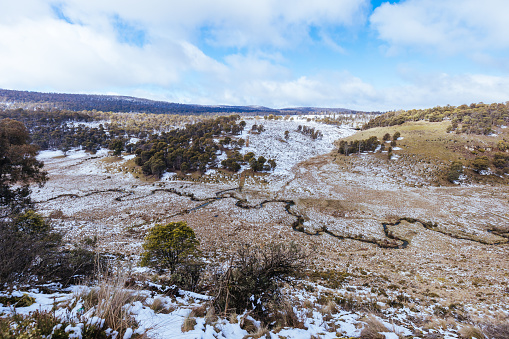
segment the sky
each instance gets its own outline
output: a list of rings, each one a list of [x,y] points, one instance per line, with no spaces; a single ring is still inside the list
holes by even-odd
[[[509,0],[402,0],[398,1],[364,0],[186,0],[55,0],[0,0],[0,88],[48,92],[126,95],[182,103],[217,105],[260,105],[275,108],[307,106],[345,108],[370,111],[382,111],[475,103],[506,102],[509,97]]]

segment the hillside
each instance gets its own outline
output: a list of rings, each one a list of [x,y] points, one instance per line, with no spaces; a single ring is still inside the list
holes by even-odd
[[[106,112],[128,112],[145,113],[168,114],[205,114],[228,113],[240,113],[265,115],[270,113],[277,114],[290,114],[309,113],[325,111],[332,112],[352,112],[351,110],[340,108],[301,107],[297,108],[274,109],[261,106],[239,106],[217,105],[205,105],[185,104],[162,101],[158,101],[126,96],[100,95],[78,94],[50,93],[46,93],[0,89],[0,107],[8,108],[12,109],[16,108],[53,110],[90,111],[94,110]]]

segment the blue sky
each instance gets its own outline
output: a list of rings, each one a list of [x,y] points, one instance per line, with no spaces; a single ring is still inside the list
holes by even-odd
[[[341,107],[362,110],[395,110],[479,102],[504,102],[509,100],[509,23],[505,16],[509,11],[509,3],[505,0],[404,0],[397,1],[367,0],[263,0],[253,1],[231,0],[189,0],[185,2],[169,0],[56,0],[20,0],[2,3],[0,14],[0,88],[53,92],[120,94],[184,103],[246,105],[262,105],[276,108],[302,106]]]

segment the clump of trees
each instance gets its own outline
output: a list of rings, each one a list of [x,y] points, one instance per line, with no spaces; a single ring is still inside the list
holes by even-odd
[[[72,148],[81,147],[94,154],[99,148],[109,148],[117,154],[124,151],[132,152],[134,144],[129,143],[131,138],[146,139],[149,135],[178,128],[185,123],[193,123],[206,120],[211,118],[204,116],[191,116],[160,114],[130,113],[122,113],[87,111],[77,112],[65,110],[29,110],[18,109],[0,111],[0,118],[9,118],[22,122],[30,132],[33,143],[43,149],[58,149],[66,152]],[[239,126],[245,126],[245,122],[241,122]]]
[[[256,172],[265,171],[269,171],[275,169],[277,165],[275,160],[271,159],[267,160],[265,157],[261,156],[257,157],[253,152],[248,152],[243,156],[237,151],[235,151],[226,159],[221,162],[221,165],[231,171],[236,172],[241,169],[241,165],[249,164],[251,170]]]
[[[490,162],[488,156],[478,156],[473,160],[471,164],[474,170],[475,171],[479,173],[482,171],[485,171],[489,169]]]
[[[500,175],[505,173],[509,173],[509,154],[504,152],[495,152],[491,158],[487,155],[477,156],[472,162],[471,160],[471,165],[474,171],[480,173],[481,171],[485,171],[489,170],[492,165],[495,169],[495,172]]]
[[[251,128],[251,133],[257,134],[261,133],[266,130],[265,129],[263,125],[262,124],[258,125],[257,124],[253,124]]]
[[[377,136],[372,136],[366,139],[362,140],[355,140],[348,142],[342,139],[339,144],[338,153],[346,155],[365,152],[373,152],[377,150],[378,146],[380,146],[380,151],[385,151],[385,143],[390,142],[390,146],[388,148],[388,159],[391,159],[393,155],[393,149],[397,144],[396,140],[401,136],[400,132],[396,131],[392,136],[388,133],[384,134],[382,138],[382,142],[378,140]]]
[[[344,140],[340,141],[338,152],[341,154],[347,155],[357,153],[366,152],[370,151],[371,152],[375,151],[378,146],[380,142],[376,136],[372,136],[368,138],[363,140],[355,140],[348,142]]]
[[[0,218],[4,218],[22,211],[22,210],[31,206],[30,193],[30,189],[29,185],[32,183],[43,185],[47,179],[47,173],[42,170],[43,164],[35,158],[38,148],[32,144],[28,130],[21,122],[10,119],[4,119],[0,121]]]
[[[310,127],[306,126],[298,125],[297,130],[297,132],[301,133],[301,134],[310,136],[313,140],[320,139],[324,138],[323,137],[323,133],[319,130],[315,130],[315,128]]]
[[[154,134],[147,140],[140,141],[136,146],[136,156],[135,161],[137,165],[141,166],[145,174],[159,176],[165,171],[194,171],[198,170],[203,172],[209,167],[215,167],[217,158],[216,152],[221,148],[221,144],[213,140],[217,137],[228,134],[233,135],[237,135],[241,133],[246,124],[237,124],[236,121],[239,117],[236,114],[231,116],[225,116],[193,124],[188,124],[184,129],[177,129],[162,133],[160,135]],[[232,161],[231,166],[234,166]]]

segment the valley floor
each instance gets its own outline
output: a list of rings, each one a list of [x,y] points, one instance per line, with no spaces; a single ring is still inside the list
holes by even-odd
[[[204,252],[220,261],[240,243],[262,244],[271,240],[297,242],[313,254],[315,281],[307,296],[295,296],[296,308],[302,309],[300,298],[335,300],[346,308],[361,312],[377,312],[382,318],[389,319],[403,332],[415,329],[457,337],[457,331],[439,323],[440,319],[465,317],[470,322],[500,321],[509,317],[509,247],[507,233],[509,229],[509,187],[481,185],[433,186],[431,180],[421,173],[434,170],[421,163],[421,172],[411,171],[414,164],[405,156],[391,160],[382,160],[371,154],[344,157],[333,152],[333,139],[306,158],[284,156],[284,150],[279,150],[281,167],[276,173],[252,176],[245,172],[242,185],[240,176],[213,170],[205,177],[179,181],[172,176],[160,181],[138,180],[126,164],[131,157],[113,158],[102,152],[93,156],[80,151],[72,151],[66,158],[47,153],[42,154],[50,179],[44,188],[34,190],[33,198],[39,211],[49,217],[70,243],[96,235],[99,240],[99,251],[117,256],[126,262],[137,263],[145,234],[153,224],[184,220],[196,233]],[[360,335],[355,326],[349,331],[341,325],[332,332],[352,336]],[[345,278],[339,286],[334,286],[330,272],[341,272]],[[258,151],[255,136],[250,136],[251,149]],[[285,141],[265,140],[270,150],[270,142],[284,146]],[[291,125],[280,127],[274,135],[280,134]],[[350,316],[340,312],[346,324]],[[352,135],[353,131],[344,130],[342,136]],[[313,148],[313,141],[309,140],[307,147]]]

